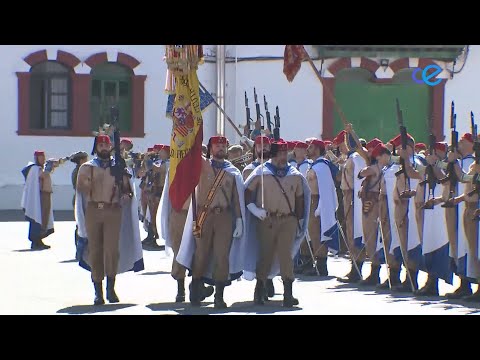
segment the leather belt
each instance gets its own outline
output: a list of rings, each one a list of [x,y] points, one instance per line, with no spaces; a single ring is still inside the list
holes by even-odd
[[[294,214],[288,214],[276,212],[269,212],[268,211],[267,216],[271,218],[276,218],[280,219],[285,218],[292,216],[294,216]]]
[[[112,208],[119,208],[121,207],[119,203],[114,203],[96,202],[89,202],[88,205],[100,210]]]

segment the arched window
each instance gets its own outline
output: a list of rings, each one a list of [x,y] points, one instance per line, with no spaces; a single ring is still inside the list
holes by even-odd
[[[119,111],[119,123],[121,131],[130,131],[132,128],[132,81],[133,71],[127,67],[116,63],[107,62],[96,65],[91,72],[92,79],[91,98],[91,126],[92,130],[96,130],[105,123],[110,123],[110,107],[114,105],[118,105]]]
[[[31,75],[30,80],[30,125],[32,129],[68,129],[71,127],[70,116],[70,92],[70,69],[63,65],[55,61],[46,61],[33,66],[30,71]]]

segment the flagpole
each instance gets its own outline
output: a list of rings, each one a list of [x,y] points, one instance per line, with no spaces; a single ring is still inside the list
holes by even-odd
[[[243,136],[243,135],[238,128],[231,119],[226,113],[223,109],[212,96],[212,101],[217,107],[220,111],[225,117],[237,133],[239,136]],[[205,93],[206,91],[209,95],[210,94],[200,81],[199,82],[200,87]]]

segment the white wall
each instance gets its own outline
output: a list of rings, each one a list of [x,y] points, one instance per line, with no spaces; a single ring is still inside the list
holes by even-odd
[[[464,132],[471,132],[470,117],[470,111],[474,112],[476,123],[480,125],[480,102],[479,98],[480,72],[480,45],[470,45],[469,55],[465,66],[459,74],[455,74],[453,79],[447,81],[445,91],[444,129],[445,128],[446,141],[450,141],[450,111],[451,101],[453,100],[455,104],[455,111],[457,115],[457,130],[461,136]]]

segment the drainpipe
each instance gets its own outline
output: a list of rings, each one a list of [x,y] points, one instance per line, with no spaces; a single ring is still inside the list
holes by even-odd
[[[225,110],[225,45],[217,45],[216,58],[216,63],[217,85],[217,101],[221,108]],[[217,124],[216,128],[218,134],[225,135],[225,120],[224,116],[221,111],[217,109]]]

